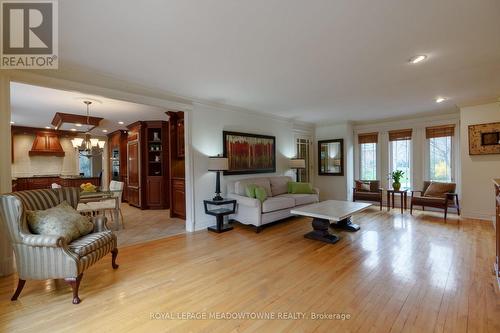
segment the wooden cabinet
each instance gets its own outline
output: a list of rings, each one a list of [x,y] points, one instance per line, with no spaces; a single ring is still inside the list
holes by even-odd
[[[185,179],[172,179],[172,196],[171,215],[175,217],[179,217],[180,218],[185,219],[186,215],[185,192]]]
[[[127,186],[129,197],[129,204],[133,205],[142,209],[165,209],[169,208],[169,192],[167,191],[169,180],[169,160],[168,149],[169,145],[168,128],[168,123],[165,121],[147,121],[143,122],[137,122],[128,126],[129,130],[128,136],[127,153],[128,160],[127,165],[127,169],[128,177]]]
[[[186,215],[185,180],[185,162],[184,158],[185,154],[184,145],[185,145],[184,132],[184,113],[170,111],[166,113],[169,115],[169,137],[170,177],[169,189],[170,197],[170,216],[185,219]]]
[[[25,177],[23,178],[17,178],[16,183],[15,191],[19,191],[41,189],[50,189],[53,183],[55,183],[64,187],[80,187],[81,184],[86,183],[92,183],[93,185],[100,186],[100,178],[96,177],[88,178],[76,178],[54,177]]]
[[[59,141],[59,138],[57,134],[53,132],[37,132],[35,139],[33,143],[32,148],[29,152],[29,156],[35,156],[39,155],[46,156],[57,156],[61,157],[65,155],[65,153]]]
[[[119,181],[124,183],[124,190],[122,194],[122,201],[128,201],[127,171],[127,140],[128,136],[127,131],[123,130],[118,130],[113,132],[108,135],[108,144],[109,166],[109,180]]]

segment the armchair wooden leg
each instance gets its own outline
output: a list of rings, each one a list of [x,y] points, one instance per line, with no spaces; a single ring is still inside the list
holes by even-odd
[[[444,219],[446,222],[447,218],[448,206],[445,206],[444,211]]]
[[[116,248],[111,251],[112,255],[112,265],[113,269],[117,269],[119,266],[120,265],[116,264],[116,260],[118,253],[118,249]]]
[[[83,273],[82,273],[75,278],[66,278],[65,281],[70,285],[72,289],[73,297],[72,303],[75,304],[79,304],[81,301],[78,295],[79,286],[82,278],[83,277]]]
[[[460,207],[458,199],[457,198],[456,204],[457,212],[460,217]]]
[[[410,206],[410,215],[412,215],[413,207],[413,201],[411,201]]]
[[[18,284],[15,292],[11,298],[11,301],[16,301],[18,298],[20,294],[24,287],[26,280],[20,279],[18,280]]]

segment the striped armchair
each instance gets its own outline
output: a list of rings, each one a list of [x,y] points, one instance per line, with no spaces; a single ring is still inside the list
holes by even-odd
[[[67,244],[63,237],[32,234],[28,227],[25,210],[44,210],[56,206],[64,201],[68,202],[75,210],[78,204],[80,188],[62,188],[60,189],[47,189],[16,192],[0,196],[0,221],[4,221],[4,230],[6,229],[14,250],[19,279],[17,288],[11,300],[15,302],[21,292],[27,279],[41,280],[48,279],[58,279],[63,278],[72,287],[73,295],[73,304],[81,303],[78,292],[80,282],[84,271],[111,251],[112,254],[112,268],[117,269],[116,258],[118,253],[116,236],[106,227],[106,218],[102,216],[93,217],[94,231],[87,235]]]

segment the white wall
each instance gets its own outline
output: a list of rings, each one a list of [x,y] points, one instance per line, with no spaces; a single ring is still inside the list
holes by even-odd
[[[398,120],[373,122],[354,126],[354,178],[359,180],[359,166],[360,154],[358,142],[358,134],[362,133],[379,132],[377,147],[377,178],[381,180],[381,186],[388,189],[392,183],[388,179],[390,166],[389,139],[388,132],[392,130],[406,129],[411,128],[412,132],[411,155],[412,162],[411,179],[411,187],[417,190],[422,189],[423,181],[429,179],[428,157],[428,144],[425,133],[426,127],[449,124],[455,124],[455,135],[452,142],[454,158],[453,165],[453,174],[452,178],[457,184],[457,193],[461,194],[460,177],[460,137],[459,114],[457,109],[457,112],[441,115],[430,115]],[[387,200],[384,194],[383,199]]]
[[[468,150],[468,125],[496,122],[500,122],[500,103],[492,103],[477,106],[461,108],[460,112],[462,140],[461,146],[462,186],[462,211],[464,216],[474,218],[478,218],[491,220],[495,214],[494,192],[492,181],[493,178],[500,178],[500,155],[490,155],[470,156]]]
[[[288,167],[288,159],[295,155],[294,131],[295,125],[291,121],[275,117],[249,112],[245,112],[216,108],[200,104],[194,104],[193,109],[190,113],[192,158],[194,191],[194,229],[198,230],[214,224],[214,218],[204,213],[203,200],[210,199],[214,196],[215,184],[215,173],[207,171],[208,157],[223,153],[222,130],[234,131],[276,136],[276,174],[280,175],[285,174],[293,176],[295,174]],[[265,176],[270,174],[251,174],[253,175],[229,176],[221,176],[221,190],[225,193],[225,181],[234,179]]]
[[[351,123],[339,123],[341,124],[317,125],[315,132],[316,141],[315,146],[315,161],[318,158],[317,141],[333,139],[344,139],[344,176],[330,176],[318,175],[317,164],[314,171],[315,177],[315,186],[320,189],[320,200],[326,200],[330,199],[339,200],[352,200],[353,166],[353,131]]]

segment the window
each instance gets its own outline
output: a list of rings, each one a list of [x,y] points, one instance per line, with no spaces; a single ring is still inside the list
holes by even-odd
[[[439,126],[426,128],[426,137],[428,140],[428,148],[429,154],[428,158],[429,164],[429,179],[433,181],[451,182],[453,180],[452,171],[452,138],[454,134],[454,125],[445,125],[443,126]]]
[[[302,169],[298,169],[297,172],[299,172],[299,181],[304,182],[310,182],[310,153],[311,139],[307,138],[296,138],[296,157],[305,160],[306,168]]]
[[[404,172],[403,178],[401,180],[401,188],[411,188],[411,138],[412,132],[411,128],[406,130],[391,131],[389,132],[390,150],[390,170],[391,174],[393,171],[400,170]]]
[[[429,166],[430,170],[429,174],[430,180],[436,181],[451,182],[452,180],[451,171],[451,159],[452,137],[445,137],[433,138],[429,139],[429,160],[430,164]]]
[[[365,133],[358,135],[358,140],[360,151],[360,155],[359,176],[361,180],[377,180],[377,149],[378,133]]]
[[[82,174],[86,177],[91,177],[92,175],[92,167],[91,158],[84,156],[80,155],[79,158],[79,170],[80,174]]]

